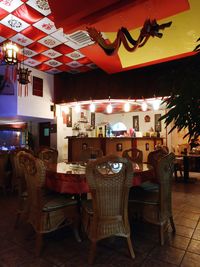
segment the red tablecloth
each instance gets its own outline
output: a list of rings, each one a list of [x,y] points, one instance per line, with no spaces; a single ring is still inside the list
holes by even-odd
[[[58,173],[51,171],[47,171],[46,176],[46,187],[54,191],[62,193],[80,194],[89,192],[89,188],[86,179],[84,175],[75,174],[71,174],[67,173],[67,174]],[[147,181],[153,181],[154,179],[154,175],[153,170],[147,172],[135,173],[132,182],[133,186],[139,186],[142,182]]]

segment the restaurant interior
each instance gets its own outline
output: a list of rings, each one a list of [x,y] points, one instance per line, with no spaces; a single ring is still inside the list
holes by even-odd
[[[199,18],[200,4],[199,0],[122,0],[97,1],[35,0],[1,0],[0,5],[0,205],[0,234],[2,241],[0,248],[0,266],[35,266],[63,267],[84,266],[140,266],[193,267],[199,266],[200,256],[200,130],[199,126],[200,114],[200,77],[200,22]]]

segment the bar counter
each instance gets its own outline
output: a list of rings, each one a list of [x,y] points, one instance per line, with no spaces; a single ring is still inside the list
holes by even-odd
[[[146,162],[149,152],[153,151],[156,145],[162,145],[163,143],[163,138],[161,137],[79,137],[67,136],[66,139],[68,139],[68,160],[71,161],[79,161],[79,159],[80,151],[84,149],[86,147],[92,147],[96,149],[100,149],[102,150],[104,155],[114,154],[120,156],[122,156],[122,152],[127,149],[129,149],[133,147],[137,147],[139,149],[143,151],[143,161]]]

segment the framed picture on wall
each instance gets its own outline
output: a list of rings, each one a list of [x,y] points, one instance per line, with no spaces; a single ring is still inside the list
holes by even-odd
[[[33,95],[43,97],[43,79],[33,76],[33,86],[32,93]]]
[[[69,108],[69,112],[66,117],[66,126],[68,127],[72,127],[72,108]]]
[[[135,131],[139,131],[139,116],[137,115],[138,116],[133,116],[133,127]]]
[[[94,130],[95,128],[95,113],[93,111],[91,114],[91,125]]]
[[[161,132],[162,131],[161,126],[161,121],[159,119],[161,118],[161,114],[155,114],[155,132]]]

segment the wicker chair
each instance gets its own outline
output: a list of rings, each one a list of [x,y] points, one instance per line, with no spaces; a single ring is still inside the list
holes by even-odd
[[[23,155],[20,161],[25,168],[25,177],[27,185],[28,195],[28,205],[29,209],[28,214],[28,220],[32,225],[36,233],[36,254],[40,255],[41,250],[42,246],[42,240],[43,234],[51,232],[68,225],[72,224],[77,231],[79,224],[79,214],[77,204],[77,200],[69,199],[64,196],[51,194],[46,192],[44,187],[46,172],[45,164],[42,160],[38,159],[27,153]]]
[[[57,163],[58,155],[58,151],[56,149],[50,148],[45,148],[41,149],[38,153],[38,158],[39,158],[45,162],[46,163]]]
[[[120,158],[116,156],[110,155],[88,163],[86,170],[86,176],[90,189],[92,197],[92,200],[88,200],[82,204],[82,209],[83,213],[82,216],[84,228],[86,233],[91,241],[91,246],[88,260],[90,264],[94,262],[97,241],[112,236],[119,236],[126,237],[127,239],[129,250],[132,258],[135,257],[130,236],[130,230],[127,211],[128,205],[128,193],[132,183],[133,171],[131,162],[124,158]]]
[[[15,226],[18,226],[18,222],[22,217],[25,221],[27,219],[28,213],[28,204],[27,200],[28,196],[27,187],[25,179],[25,173],[23,163],[23,157],[27,154],[25,153],[29,153],[32,155],[33,152],[29,150],[25,150],[21,149],[23,150],[17,150],[12,154],[12,158],[13,164],[12,162],[13,168],[12,167],[13,171],[15,177],[17,190],[18,196],[18,203],[17,216]]]
[[[122,156],[132,161],[132,162],[141,163],[143,162],[143,152],[140,150],[136,148],[130,148],[132,149],[125,150],[123,151]]]
[[[86,162],[90,159],[95,159],[99,158],[103,156],[103,154],[102,150],[93,148],[94,147],[91,147],[87,148],[81,151],[80,156],[80,161]]]
[[[172,181],[175,156],[173,153],[171,153],[164,156],[158,160],[156,168],[157,177],[159,184],[159,191],[140,191],[140,193],[136,195],[130,200],[129,199],[129,204],[131,212],[134,210],[140,211],[142,218],[148,222],[159,225],[160,231],[160,244],[163,245],[164,243],[164,234],[169,219],[173,232],[176,231],[173,219],[171,203],[171,187]]]

